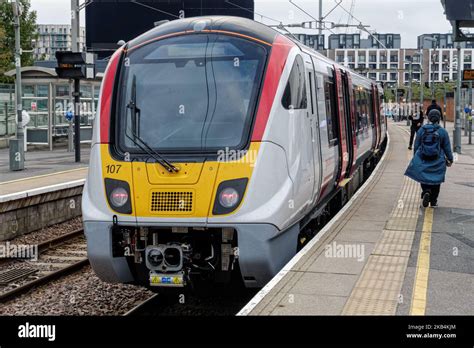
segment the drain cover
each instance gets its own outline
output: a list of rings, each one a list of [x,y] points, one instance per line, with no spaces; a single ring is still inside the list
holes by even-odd
[[[0,273],[0,285],[7,285],[19,279],[25,278],[37,272],[39,270],[33,269],[27,269],[24,268],[20,269],[12,269],[1,272]]]

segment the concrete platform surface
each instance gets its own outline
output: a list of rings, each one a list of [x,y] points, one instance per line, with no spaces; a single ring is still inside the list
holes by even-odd
[[[57,149],[53,151],[45,150],[33,150],[25,153],[25,170],[21,171],[13,172],[9,170],[9,149],[0,149],[0,182],[5,182],[10,181],[60,172],[68,171],[72,169],[87,168],[89,164],[90,145],[84,145],[81,149],[81,163],[75,163],[75,157],[74,153],[69,152],[64,148]]]
[[[81,163],[75,163],[74,153],[67,152],[66,149],[60,149],[53,151],[30,151],[25,154],[25,170],[16,172],[9,171],[9,160],[8,149],[0,150],[0,202],[23,198],[29,196],[82,185],[87,175],[90,149],[84,147],[81,152]]]
[[[389,121],[390,145],[377,171],[346,207],[265,287],[240,311],[239,315],[474,315],[474,145],[467,145],[467,139],[463,138],[463,154],[458,155],[455,165],[448,170],[447,182],[442,186],[438,209],[420,207],[421,190],[418,184],[403,175],[413,153],[407,149],[409,136],[408,127],[401,123],[397,124]]]

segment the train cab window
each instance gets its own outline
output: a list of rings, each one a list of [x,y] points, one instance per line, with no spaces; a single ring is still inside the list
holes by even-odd
[[[252,41],[227,35],[213,34],[197,34],[172,37],[150,43],[128,52],[126,62],[121,69],[120,84],[118,88],[118,106],[120,116],[116,130],[117,144],[119,151],[136,154],[148,152],[142,149],[141,143],[146,143],[151,149],[166,153],[190,153],[194,154],[213,153],[227,147],[234,149],[243,149],[248,145],[268,50],[263,46]],[[132,103],[140,110],[139,114],[131,107]]]
[[[307,109],[307,97],[305,76],[304,69],[304,64],[303,60],[301,56],[297,56],[289,77],[288,83],[285,90],[282,101],[282,104],[285,109]]]

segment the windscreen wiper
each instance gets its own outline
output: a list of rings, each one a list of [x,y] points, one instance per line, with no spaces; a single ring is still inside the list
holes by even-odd
[[[155,159],[155,161],[165,168],[168,172],[173,173],[177,173],[180,169],[168,161],[161,155],[155,150],[148,145],[140,136],[140,118],[141,110],[137,107],[136,86],[136,77],[134,74],[132,84],[131,99],[127,106],[127,108],[131,110],[132,128],[132,137],[127,134],[127,130],[125,133],[128,139],[130,139],[141,150],[145,152],[151,157]]]

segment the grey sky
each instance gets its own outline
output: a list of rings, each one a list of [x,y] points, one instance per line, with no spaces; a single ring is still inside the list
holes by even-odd
[[[450,32],[451,28],[443,13],[443,8],[440,0],[343,0],[342,4],[348,11],[354,3],[353,16],[360,20],[364,25],[370,25],[370,31],[401,33],[402,37],[402,47],[416,47],[418,35],[425,33],[440,32]],[[292,23],[310,20],[312,19],[285,0],[255,0],[256,6],[256,12],[285,23]],[[70,14],[70,0],[31,0],[33,9],[38,11],[38,22],[42,24],[55,24],[68,23]],[[349,19],[349,15],[340,8],[336,8],[327,18],[328,22],[358,24],[357,20]],[[317,18],[318,12],[318,0],[292,0],[301,7]],[[336,0],[323,0],[323,13],[325,14],[336,5]],[[268,24],[278,24],[268,19],[262,18],[256,15],[255,19]],[[334,30],[337,33],[354,32],[358,31],[351,28]],[[330,32],[326,30],[325,34],[329,36]],[[236,4],[239,0],[234,0]]]

